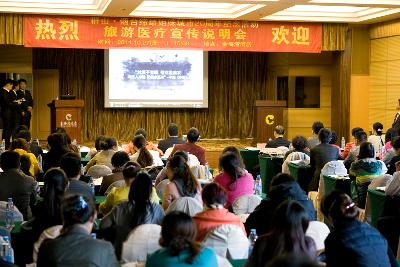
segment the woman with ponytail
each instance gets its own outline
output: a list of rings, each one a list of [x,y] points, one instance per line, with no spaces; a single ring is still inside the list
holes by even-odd
[[[52,226],[61,225],[62,221],[60,209],[62,200],[64,196],[64,194],[68,187],[69,182],[64,171],[58,168],[52,168],[48,170],[44,176],[44,186],[42,190],[42,198],[43,200],[39,202],[33,210],[34,219],[33,220],[32,225],[34,236],[34,240],[36,241],[40,234],[46,229]]]
[[[181,197],[192,197],[197,199],[202,204],[201,193],[201,188],[199,183],[195,177],[192,173],[189,166],[186,161],[183,157],[175,154],[172,158],[170,158],[167,164],[167,176],[170,182],[166,186],[163,192],[163,199],[162,204],[165,211],[171,203],[175,200]]]
[[[153,150],[149,150],[146,146],[147,142],[145,137],[140,134],[135,136],[132,142],[137,152],[130,157],[132,161],[136,162],[143,168],[154,166],[163,166],[163,163],[160,157],[158,152]]]
[[[235,200],[239,197],[244,195],[253,194],[254,190],[254,180],[251,174],[245,171],[242,167],[241,161],[235,153],[230,152],[226,152],[221,155],[219,164],[222,171],[219,175],[215,177],[214,181],[223,187],[226,191],[228,195],[228,199],[225,205],[226,208],[230,207]]]
[[[60,236],[52,240],[45,240],[42,244],[39,250],[37,265],[39,267],[56,266],[102,266],[115,267],[119,265],[116,259],[113,247],[109,242],[93,238],[90,234],[97,216],[95,205],[92,199],[88,199],[82,195],[70,195],[64,199],[61,206],[61,210],[63,221],[63,228]]]
[[[146,267],[217,267],[217,259],[215,254],[210,248],[202,248],[200,244],[195,242],[196,234],[196,229],[191,217],[183,212],[173,211],[165,216],[162,225],[160,244],[163,248],[148,256],[146,263]]]
[[[114,228],[116,234],[115,243],[114,245],[117,257],[120,258],[122,245],[132,230],[136,227],[143,224],[157,224],[161,225],[164,215],[164,211],[160,205],[151,201],[152,191],[152,181],[147,172],[140,172],[131,184],[129,193],[128,200],[121,203],[113,208],[101,221],[100,227],[101,229]]]
[[[352,199],[345,193],[338,191],[334,191],[322,200],[321,209],[326,218],[333,224],[334,230],[330,233],[325,241],[325,250],[327,267],[334,266],[353,266],[376,267],[381,267],[398,266],[394,256],[385,238],[374,228],[358,220],[359,211]]]

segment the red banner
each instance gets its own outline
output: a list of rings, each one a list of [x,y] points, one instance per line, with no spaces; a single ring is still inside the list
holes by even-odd
[[[115,47],[124,48],[153,48],[176,49],[199,49],[209,51],[249,51],[272,52],[298,52],[319,53],[321,49],[322,37],[322,25],[317,23],[298,23],[276,22],[241,21],[193,20],[129,18],[85,17],[65,17],[61,16],[55,17],[48,16],[26,15],[24,19],[24,43],[26,47],[78,48],[91,48],[106,49]]]

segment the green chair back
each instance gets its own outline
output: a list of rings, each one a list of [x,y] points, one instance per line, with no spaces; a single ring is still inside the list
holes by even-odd
[[[255,172],[256,167],[259,165],[259,161],[258,156],[260,151],[258,150],[254,150],[240,149],[240,153],[243,160],[243,162],[247,171],[250,173],[254,174]]]
[[[234,260],[233,259],[229,260],[229,261],[233,267],[244,267],[247,261],[247,259],[236,259]]]
[[[324,182],[324,195],[327,195],[336,190],[340,190],[344,192],[350,196],[352,196],[351,184],[351,180],[349,179],[338,179],[333,177],[327,176],[323,176]]]
[[[260,173],[263,183],[263,193],[265,193],[268,195],[269,191],[269,187],[272,179],[275,175],[281,172],[283,162],[283,158],[279,157],[274,157],[263,155],[259,155],[260,169]]]
[[[313,175],[313,172],[311,166],[307,165],[300,165],[289,162],[288,166],[289,168],[290,173],[299,184],[302,189],[307,193],[308,193],[308,187]]]
[[[369,189],[368,192],[367,199],[368,197],[368,202],[370,206],[371,216],[371,225],[375,227],[377,226],[377,222],[380,217],[381,217],[385,204],[386,197],[385,193],[375,189]]]

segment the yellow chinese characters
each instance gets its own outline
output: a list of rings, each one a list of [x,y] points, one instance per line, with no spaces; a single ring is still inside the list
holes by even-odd
[[[40,40],[56,40],[58,35],[58,40],[79,40],[78,31],[78,21],[74,20],[73,21],[67,20],[59,20],[58,23],[59,24],[58,31],[53,22],[48,19],[42,20],[44,19],[39,19],[35,26],[36,35],[35,39]]]
[[[285,28],[285,26],[279,26],[281,27],[276,27],[272,28],[272,34],[273,36],[272,43],[277,43],[275,44],[281,45],[282,43],[289,44],[304,45],[308,45],[310,44],[309,35],[309,28],[300,26],[300,27],[293,26],[291,33],[289,28]],[[292,37],[291,41],[290,42],[289,38]]]
[[[56,34],[57,32],[55,28],[54,30],[54,24],[48,19],[47,18],[44,22],[42,19],[39,19],[35,26],[36,34],[35,40],[36,39],[47,39],[47,40],[51,39],[55,40],[56,38]]]
[[[64,40],[62,39],[69,40],[79,40],[78,33],[78,22],[76,21],[77,20],[73,21],[62,20],[58,22],[61,24],[59,28],[60,29],[59,36],[59,40]]]

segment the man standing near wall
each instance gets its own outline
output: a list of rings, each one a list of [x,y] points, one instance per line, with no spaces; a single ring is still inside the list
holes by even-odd
[[[25,114],[22,118],[21,124],[27,126],[29,130],[30,126],[31,116],[31,114],[33,106],[33,99],[31,94],[27,89],[26,91],[27,86],[27,82],[25,79],[21,79],[17,82],[19,82],[19,90],[17,91],[18,99],[24,100],[23,101],[21,105],[21,108]]]

